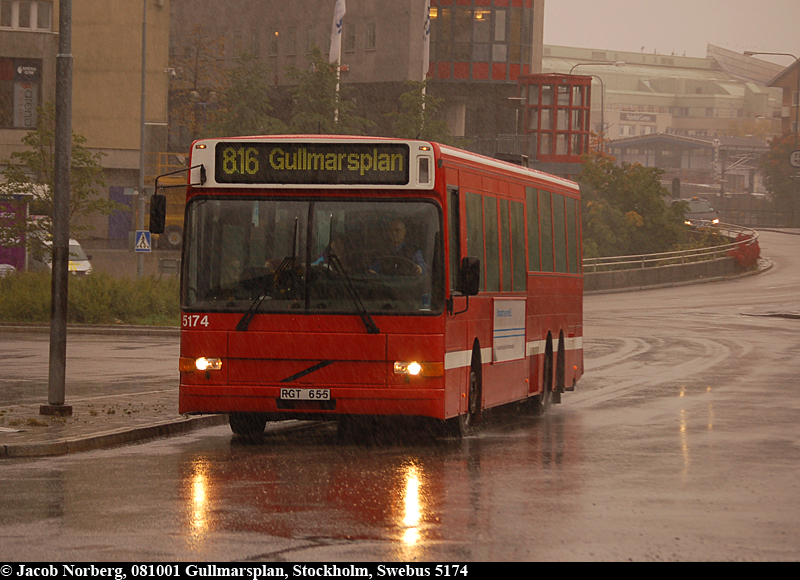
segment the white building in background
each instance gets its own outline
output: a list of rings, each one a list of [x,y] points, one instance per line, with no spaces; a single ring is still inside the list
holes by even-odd
[[[599,119],[604,118],[606,140],[662,133],[693,137],[721,137],[728,136],[749,137],[764,140],[769,136],[780,133],[781,91],[767,86],[768,80],[779,73],[784,67],[710,46],[707,58],[702,58],[544,45],[542,72],[594,76],[592,114],[595,132],[603,131]]]

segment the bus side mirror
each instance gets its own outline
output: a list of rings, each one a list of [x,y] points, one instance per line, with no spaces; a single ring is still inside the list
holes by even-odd
[[[464,257],[462,260],[459,275],[460,284],[459,288],[462,295],[468,296],[477,295],[479,291],[480,281],[480,260],[475,257]]]
[[[150,208],[149,231],[154,234],[162,234],[165,229],[166,212],[167,200],[165,195],[161,194],[153,194],[150,203]]]

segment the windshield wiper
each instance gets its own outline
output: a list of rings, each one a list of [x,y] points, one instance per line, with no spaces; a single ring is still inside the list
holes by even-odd
[[[372,318],[367,311],[357,291],[353,285],[350,278],[345,271],[341,264],[340,260],[336,254],[330,253],[328,258],[336,273],[342,277],[346,282],[345,286],[355,306],[357,311],[363,322],[369,334],[377,334],[381,332]]]
[[[251,305],[236,326],[236,331],[246,331],[259,308],[261,304],[272,291],[276,283],[287,269],[294,266],[296,259],[292,256],[286,256],[271,277],[268,283],[260,294]]]
[[[259,308],[261,304],[271,292],[278,280],[282,277],[284,272],[290,267],[294,267],[297,260],[297,246],[298,218],[295,218],[295,223],[292,248],[292,255],[284,258],[261,293],[254,301],[240,320],[236,327],[236,331],[246,331]]]

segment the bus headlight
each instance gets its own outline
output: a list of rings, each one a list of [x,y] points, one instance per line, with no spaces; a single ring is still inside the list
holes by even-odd
[[[201,357],[197,358],[187,357],[180,357],[179,362],[179,368],[180,372],[191,372],[196,370],[201,371],[221,370],[222,366],[222,358],[213,358]]]
[[[444,376],[444,367],[443,363],[420,363],[415,361],[407,362],[398,361],[394,363],[394,374],[402,374],[410,376],[425,376],[429,377]]]

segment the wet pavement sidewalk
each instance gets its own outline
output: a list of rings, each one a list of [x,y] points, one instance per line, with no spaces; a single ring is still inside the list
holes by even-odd
[[[84,400],[67,400],[66,404],[72,407],[72,415],[64,417],[40,414],[40,404],[6,406],[0,408],[0,458],[50,456],[97,449],[186,432],[195,429],[227,423],[227,415],[181,416],[178,412],[178,389],[170,389],[102,396]]]
[[[204,427],[227,423],[227,415],[182,416],[178,412],[178,396],[176,362],[179,328],[83,326],[68,326],[68,383],[65,403],[73,409],[70,417],[40,414],[40,407],[47,404],[47,356],[49,340],[49,324],[1,324],[0,329],[0,349],[19,366],[8,368],[3,379],[3,401],[0,405],[0,458],[50,456],[97,449],[182,433]],[[109,360],[97,361],[98,344],[107,345]],[[123,383],[119,377],[137,366],[139,371]],[[140,341],[146,341],[150,350],[144,351]],[[154,360],[156,351],[162,352],[159,360]]]

